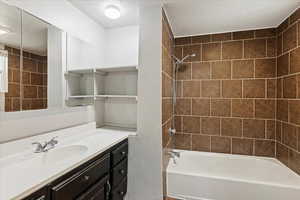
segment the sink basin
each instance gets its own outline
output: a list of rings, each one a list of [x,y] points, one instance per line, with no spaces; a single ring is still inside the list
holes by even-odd
[[[56,163],[68,160],[73,159],[87,152],[88,149],[89,148],[83,145],[70,145],[72,146],[68,146],[57,148],[52,149],[45,153],[44,154],[42,158],[42,162],[48,164],[52,163]]]

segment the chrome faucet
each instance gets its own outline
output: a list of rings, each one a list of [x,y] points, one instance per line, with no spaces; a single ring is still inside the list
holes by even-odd
[[[168,153],[173,161],[174,164],[177,164],[176,158],[180,158],[180,152],[174,151],[175,150],[170,150]]]
[[[51,149],[55,147],[56,144],[58,144],[58,141],[55,139],[58,137],[53,137],[50,141],[46,142],[43,144],[39,143],[41,142],[35,142],[31,144],[33,145],[37,145],[37,147],[34,152],[37,153],[46,152]]]

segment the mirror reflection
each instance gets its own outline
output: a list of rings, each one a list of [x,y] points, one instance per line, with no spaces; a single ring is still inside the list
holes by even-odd
[[[25,12],[22,12],[22,44],[23,54],[22,56],[23,66],[22,70],[21,99],[22,110],[43,109],[47,108],[47,36],[48,24]]]
[[[20,111],[20,99],[21,95],[20,86],[20,66],[21,58],[20,60],[21,38],[21,11],[18,9],[7,5],[3,3],[0,3],[0,60],[0,80],[1,78],[0,86],[1,98],[0,105],[1,111]]]
[[[47,56],[47,38],[48,24],[37,18],[29,14],[14,7],[9,6],[3,3],[0,3],[0,83],[0,110],[7,112],[27,110],[46,109],[47,107]]]

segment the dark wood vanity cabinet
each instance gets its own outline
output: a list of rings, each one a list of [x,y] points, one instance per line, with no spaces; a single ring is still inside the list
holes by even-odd
[[[127,192],[127,182],[128,160],[128,140],[126,139],[125,141],[121,142],[108,150],[104,152],[70,172],[69,172],[33,194],[22,200],[123,200]]]
[[[128,162],[128,142],[125,142],[118,147],[114,150],[112,151],[111,156],[112,157],[111,162],[112,167],[110,173],[110,182],[112,189],[109,199],[114,200],[122,200],[126,194],[127,192],[127,182]]]
[[[43,188],[35,192],[26,198],[24,199],[27,200],[49,200],[48,188],[46,187]]]
[[[51,187],[51,200],[71,200],[75,199],[90,188],[98,184],[103,182],[107,179],[107,183],[102,184],[105,189],[105,184],[109,184],[108,182],[108,178],[104,178],[102,177],[109,176],[110,164],[110,156],[111,155],[107,154],[106,155],[90,164],[90,165],[76,173],[72,176],[63,181],[58,184]]]

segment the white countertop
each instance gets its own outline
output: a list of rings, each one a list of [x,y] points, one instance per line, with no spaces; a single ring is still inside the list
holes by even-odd
[[[77,167],[125,139],[130,135],[134,135],[136,132],[128,131],[120,131],[103,128],[96,129],[94,123],[61,130],[45,134],[2,144],[0,144],[0,200],[20,200],[66,173]],[[57,140],[59,141],[58,145],[47,153],[34,153],[34,148],[31,143],[36,142],[50,141],[48,140],[55,136],[58,136]],[[51,152],[55,151],[59,152],[60,149],[68,146],[87,147],[83,153],[69,154],[68,156],[59,158],[61,155],[51,158],[51,163],[47,158],[51,157]]]

